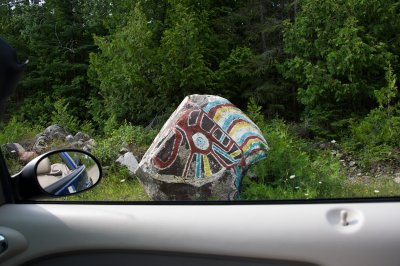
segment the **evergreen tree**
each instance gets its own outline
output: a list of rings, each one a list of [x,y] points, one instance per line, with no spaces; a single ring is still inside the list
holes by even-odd
[[[375,107],[374,91],[384,86],[385,67],[388,60],[394,62],[397,67],[397,59],[399,52],[399,39],[397,33],[400,29],[400,21],[397,1],[375,0],[361,1],[353,0],[333,1],[307,0],[302,2],[301,11],[293,24],[289,24],[285,34],[285,50],[292,58],[286,62],[285,76],[298,82],[299,86],[298,100],[306,107],[305,118],[310,120],[317,133],[325,135],[337,129],[343,124],[342,120],[359,115],[365,115],[371,108]]]

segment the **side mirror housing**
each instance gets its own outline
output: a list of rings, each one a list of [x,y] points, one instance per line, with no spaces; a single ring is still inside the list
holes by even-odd
[[[92,188],[101,180],[102,174],[100,163],[93,155],[85,151],[73,149],[61,149],[48,152],[37,157],[31,161],[17,174],[11,177],[17,200],[24,200],[37,199],[45,197],[56,197],[67,196],[79,193]]]

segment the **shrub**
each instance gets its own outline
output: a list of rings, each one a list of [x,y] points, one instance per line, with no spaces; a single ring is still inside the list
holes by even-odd
[[[295,199],[310,198],[329,197],[334,196],[330,191],[329,187],[339,185],[343,178],[340,172],[339,162],[327,151],[310,151],[311,144],[294,136],[289,133],[287,125],[281,120],[274,120],[262,128],[263,133],[269,143],[270,149],[266,158],[250,169],[249,171],[256,176],[255,180],[248,177],[244,177],[242,198],[247,199]]]
[[[365,167],[369,167],[378,162],[390,160],[393,149],[400,146],[400,109],[392,108],[392,114],[389,118],[386,111],[382,109],[375,109],[370,112],[368,116],[357,122],[353,122],[351,126],[351,136],[349,136],[344,143],[344,147],[347,152],[355,155],[360,161],[361,166]]]
[[[17,157],[13,156],[8,156],[4,149],[3,144],[10,143],[15,143],[13,142],[19,143],[23,145],[26,141],[31,139],[40,132],[39,126],[33,126],[28,123],[24,121],[19,121],[17,117],[13,116],[8,122],[4,122],[0,123],[0,129],[1,127],[0,136],[0,145],[2,152],[5,156],[6,163],[9,170],[10,174],[14,174],[20,171],[24,165],[24,163],[20,161]]]
[[[2,144],[14,142],[17,142],[21,140],[31,138],[40,132],[39,127],[33,126],[27,122],[25,121],[20,121],[17,117],[13,117],[7,122],[1,122],[0,125],[1,130],[0,133],[0,143]]]
[[[57,124],[61,125],[65,129],[70,132],[75,132],[80,131],[78,118],[70,114],[69,109],[69,103],[65,100],[67,99],[58,99],[54,104],[54,109],[55,109],[52,113],[52,115],[51,120],[53,124]]]
[[[157,134],[157,130],[149,130],[144,128],[140,126],[134,126],[129,123],[125,123],[116,129],[115,130],[107,129],[108,134],[97,141],[98,145],[96,150],[94,151],[94,155],[98,157],[102,161],[103,165],[111,165],[115,161],[118,156],[119,149],[126,145],[136,150],[136,152],[141,154],[145,152],[150,145]]]

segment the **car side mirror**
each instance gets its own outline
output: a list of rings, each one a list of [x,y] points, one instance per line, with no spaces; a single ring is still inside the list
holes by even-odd
[[[96,158],[86,151],[71,149],[62,149],[48,152],[35,158],[31,161],[17,174],[12,177],[12,181],[18,200],[26,200],[50,196],[56,197],[72,195],[92,188],[100,181],[102,174],[100,164]]]

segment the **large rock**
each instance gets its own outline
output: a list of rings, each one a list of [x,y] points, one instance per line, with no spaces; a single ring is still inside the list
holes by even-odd
[[[237,199],[243,174],[251,165],[264,158],[268,149],[267,143],[259,129],[246,115],[227,100],[218,96],[200,95],[192,95],[185,98],[163,127],[143,157],[136,173],[139,180],[143,185],[147,193],[155,200],[206,200],[213,199],[228,200]]]

